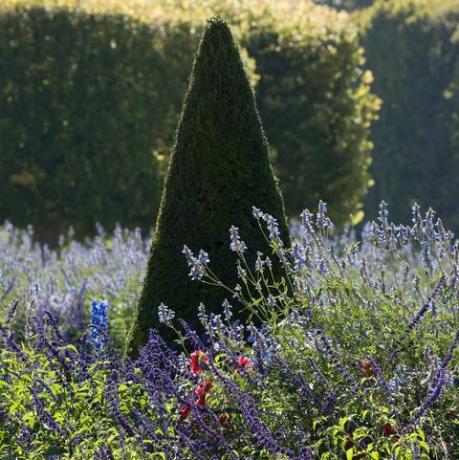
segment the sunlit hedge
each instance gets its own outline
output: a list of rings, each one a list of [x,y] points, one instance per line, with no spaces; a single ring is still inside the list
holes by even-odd
[[[39,223],[45,229],[40,232],[58,231],[72,222],[84,234],[99,220],[110,228],[116,221],[148,228],[152,223],[159,194],[158,173],[166,164],[193,57],[204,20],[212,15],[221,14],[228,18],[243,48],[246,64],[252,73],[260,109],[289,213],[315,204],[319,198],[328,201],[331,214],[338,223],[358,211],[369,180],[367,171],[371,146],[367,136],[379,102],[368,92],[372,75],[362,70],[363,57],[355,29],[345,14],[307,2],[295,5],[287,1],[219,1],[197,2],[171,1],[143,2],[137,1],[5,0],[0,7],[0,192],[5,198],[0,203],[0,220],[7,217],[20,224]]]

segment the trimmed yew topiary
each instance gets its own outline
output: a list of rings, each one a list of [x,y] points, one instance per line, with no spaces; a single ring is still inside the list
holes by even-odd
[[[187,263],[182,251],[184,243],[194,252],[203,249],[209,253],[211,270],[228,286],[234,287],[237,282],[235,255],[229,248],[229,228],[233,225],[239,227],[241,236],[250,250],[246,255],[249,261],[254,261],[257,251],[271,252],[252,214],[252,206],[258,207],[277,218],[283,239],[288,243],[288,232],[282,199],[268,159],[268,146],[257,110],[253,94],[236,45],[227,24],[218,18],[209,21],[204,33],[195,59],[188,91],[186,96],[166,179],[141,298],[127,340],[127,353],[134,357],[140,347],[146,343],[149,329],[156,328],[168,338],[167,330],[158,322],[158,307],[162,302],[175,310],[178,317],[197,327],[197,307],[202,301],[210,311],[220,311],[226,291],[189,279]]]

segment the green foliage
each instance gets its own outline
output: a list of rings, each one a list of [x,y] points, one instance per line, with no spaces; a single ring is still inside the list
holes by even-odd
[[[3,349],[0,356],[3,367],[0,376],[0,386],[2,394],[2,423],[0,423],[0,457],[24,459],[31,458],[49,458],[54,455],[64,459],[78,459],[97,458],[96,454],[102,447],[111,448],[116,456],[121,456],[126,448],[130,453],[130,458],[139,460],[144,457],[133,439],[128,440],[124,448],[119,447],[120,433],[114,426],[115,418],[110,412],[105,392],[109,371],[104,366],[104,361],[90,365],[86,370],[91,379],[78,378],[75,374],[70,381],[63,380],[58,367],[61,363],[57,360],[51,360],[39,346],[37,337],[31,337],[28,347],[22,347],[22,360],[18,360],[15,354]],[[68,436],[66,440],[49,426],[43,425],[36,401],[41,404],[45,412],[50,415]],[[73,355],[78,351],[73,345],[62,345],[56,349],[59,353]],[[33,442],[25,450],[20,441],[27,436],[33,435]],[[15,422],[23,428],[13,433],[10,427]],[[31,387],[36,391],[36,400],[32,400]],[[138,396],[133,384],[131,397]],[[36,386],[36,382],[46,382],[46,385]],[[34,367],[29,366],[33,361]],[[77,440],[84,439],[82,443]]]
[[[454,36],[459,18],[459,3],[455,0],[440,2],[433,0],[401,1],[394,0],[385,2],[377,2],[364,16],[363,42],[369,67],[374,73],[374,91],[384,100],[379,121],[373,125],[372,138],[375,145],[374,161],[372,171],[376,184],[368,197],[368,207],[374,217],[379,201],[383,199],[390,203],[395,220],[407,222],[408,218],[406,211],[415,201],[425,206],[433,206],[454,229],[459,227],[459,205],[457,198],[459,171],[459,160],[457,147],[454,143],[458,130],[453,124],[459,110],[458,85],[454,84],[459,64],[459,52]]]
[[[100,221],[110,229],[117,221],[147,227],[158,204],[158,163],[154,156],[155,139],[162,139],[168,131],[168,101],[163,100],[168,91],[168,73],[161,53],[145,43],[154,43],[159,32],[121,15],[104,16],[58,10],[19,8],[12,11],[0,11],[0,108],[0,192],[3,198],[0,202],[0,216],[22,225],[34,224],[38,233],[51,240],[72,223],[80,234],[94,231],[94,223]],[[160,93],[158,86],[160,76],[165,82]]]
[[[6,226],[0,229],[0,304],[10,304],[13,298],[23,299],[18,308],[0,308],[0,458],[28,459],[58,457],[64,459],[112,458],[147,459],[286,459],[306,457],[308,449],[316,460],[459,459],[459,331],[458,298],[459,246],[429,210],[424,217],[416,210],[411,228],[389,223],[387,208],[382,204],[378,222],[373,222],[358,241],[352,232],[332,236],[326,214],[302,213],[301,224],[292,228],[292,250],[288,252],[275,236],[269,237],[269,258],[282,260],[285,278],[295,287],[288,294],[280,283],[273,283],[264,257],[255,265],[245,263],[246,252],[239,251],[233,270],[245,266],[245,275],[240,278],[241,289],[231,301],[251,304],[265,321],[260,328],[233,321],[234,310],[227,304],[222,315],[199,315],[207,335],[206,345],[199,342],[169,314],[166,321],[186,347],[182,352],[168,348],[155,331],[137,361],[123,360],[107,340],[98,341],[102,332],[84,321],[76,328],[68,294],[78,289],[86,271],[91,292],[109,298],[110,334],[119,335],[110,326],[124,320],[125,311],[114,304],[132,299],[141,285],[137,267],[146,260],[146,250],[138,234],[129,236],[118,230],[108,242],[98,238],[86,248],[73,241],[58,253],[39,246],[32,247],[29,236]],[[73,346],[65,337],[70,325],[83,338]],[[268,233],[273,222],[257,212],[260,231]],[[57,302],[55,310],[63,320],[58,326],[47,310]],[[216,280],[212,272],[206,269],[201,282]],[[23,281],[28,274],[33,284]]]
[[[379,107],[379,100],[369,92],[372,77],[369,71],[363,72],[363,51],[356,40],[355,31],[347,28],[334,31],[329,28],[326,37],[306,34],[297,36],[295,30],[261,30],[248,37],[247,46],[250,55],[254,57],[261,77],[256,88],[258,105],[266,127],[269,139],[275,151],[274,165],[285,197],[287,213],[295,216],[306,207],[312,208],[321,199],[329,204],[330,215],[337,225],[343,224],[352,213],[359,221],[363,216],[361,201],[367,192],[370,181],[368,170],[372,145],[368,140],[369,129]]]
[[[247,256],[249,261],[255,261],[257,251],[265,251],[268,247],[252,216],[252,205],[265,209],[280,221],[280,231],[288,245],[288,233],[282,200],[269,163],[267,143],[263,133],[253,94],[237,49],[227,25],[221,20],[215,19],[210,21],[204,33],[194,63],[189,90],[186,97],[166,180],[142,294],[127,342],[128,353],[135,355],[140,347],[146,343],[149,329],[153,327],[164,330],[157,318],[157,308],[162,302],[175,309],[179,317],[197,328],[196,307],[202,302],[212,311],[218,311],[226,294],[217,286],[195,283],[187,277],[188,268],[182,250],[184,243],[194,251],[203,249],[210,254],[212,271],[229,287],[234,288],[238,281],[230,261],[236,260],[228,247],[228,230],[233,224],[240,228],[251,251]]]
[[[309,217],[310,230],[294,242],[306,241],[314,257],[299,270],[285,265],[286,272],[301,288],[287,296],[276,288],[270,290],[276,299],[279,315],[270,308],[271,316],[262,329],[241,328],[225,313],[212,326],[207,322],[210,346],[197,353],[196,362],[185,352],[178,359],[155,334],[137,362],[123,361],[112,348],[96,349],[84,342],[75,346],[65,342],[49,316],[30,318],[23,341],[10,336],[17,314],[0,308],[1,347],[0,352],[0,458],[48,458],[54,454],[63,459],[103,458],[103,454],[132,459],[168,459],[195,458],[200,454],[203,459],[253,458],[284,460],[300,457],[299,450],[309,446],[317,460],[458,459],[458,383],[457,250],[439,236],[424,241],[438,256],[436,269],[430,270],[413,240],[399,247],[401,240],[377,227],[372,240],[329,239],[318,221]],[[295,451],[296,455],[274,454],[259,446],[271,433],[279,446]],[[441,393],[418,419],[419,409],[434,392],[442,368],[446,377]],[[265,281],[266,266],[252,270],[243,289]],[[210,384],[201,406],[192,406],[204,384]],[[414,327],[409,327],[424,301],[430,305]],[[193,451],[191,442],[207,443],[213,451]],[[316,256],[325,258],[327,270],[321,270]],[[269,299],[261,296],[260,309],[269,307]],[[234,360],[243,357],[247,361],[237,367]],[[279,247],[272,245],[273,257],[280,254]],[[254,333],[257,343],[243,338]],[[193,408],[182,418],[182,408]],[[440,279],[449,280],[439,291]],[[219,456],[216,445],[226,454]]]
[[[9,198],[0,203],[0,219],[9,218],[21,225],[34,224],[40,234],[57,233],[72,222],[82,234],[92,230],[97,219],[109,228],[118,220],[126,225],[150,226],[159,198],[158,170],[165,171],[195,48],[205,19],[219,13],[227,17],[243,47],[242,54],[254,84],[258,81],[256,97],[274,155],[274,167],[280,177],[288,212],[292,215],[307,206],[311,208],[321,199],[328,202],[331,215],[338,225],[359,211],[368,183],[368,168],[371,145],[368,140],[369,127],[378,108],[377,99],[369,93],[370,75],[362,70],[363,60],[355,29],[344,14],[306,2],[296,5],[288,1],[259,0],[254,3],[215,0],[190,4],[181,0],[152,2],[122,1],[81,2],[74,0],[4,0],[0,9],[0,192]]]

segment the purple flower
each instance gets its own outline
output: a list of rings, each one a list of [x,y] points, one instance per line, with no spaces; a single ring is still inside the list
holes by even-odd
[[[445,277],[446,276],[442,275],[433,291],[432,295],[418,310],[411,320],[408,326],[410,330],[411,329],[415,328],[427,311],[435,305],[436,300],[441,293],[445,286]]]
[[[162,303],[161,303],[159,307],[158,308],[158,313],[159,321],[164,324],[170,323],[174,318],[175,316],[175,312],[169,308],[169,307]]]
[[[190,268],[189,276],[193,280],[201,280],[206,272],[206,267],[210,260],[208,254],[204,250],[200,250],[197,257],[195,257],[192,251],[185,245],[184,246],[182,252],[185,256],[187,260],[187,263]]]
[[[236,252],[240,254],[244,253],[247,249],[247,246],[244,241],[241,240],[239,235],[239,231],[238,227],[232,226],[231,226],[229,230],[230,238],[230,249],[234,252]]]

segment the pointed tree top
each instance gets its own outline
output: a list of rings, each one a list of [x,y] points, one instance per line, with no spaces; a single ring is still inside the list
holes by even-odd
[[[222,27],[227,29],[228,31],[229,29],[229,28],[226,20],[220,16],[215,16],[213,17],[212,17],[207,20],[208,26],[209,28],[214,26],[218,28],[218,27]]]

